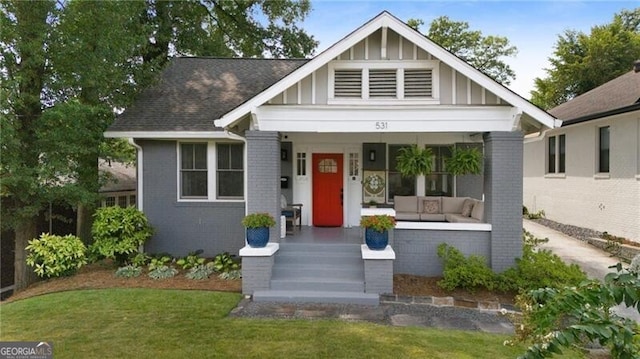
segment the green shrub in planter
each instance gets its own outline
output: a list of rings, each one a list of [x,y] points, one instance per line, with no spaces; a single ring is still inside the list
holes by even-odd
[[[398,155],[396,158],[397,163],[396,167],[403,177],[409,177],[421,175],[428,175],[432,170],[432,159],[433,153],[430,148],[421,148],[414,144],[407,147],[403,147],[398,151]]]
[[[72,235],[60,236],[43,233],[39,238],[30,240],[26,248],[29,252],[25,262],[29,265],[33,267],[36,274],[41,277],[45,278],[71,275],[83,265],[87,263],[86,256],[86,248],[82,242],[78,237]]]
[[[249,228],[254,228],[271,227],[275,226],[276,223],[273,217],[268,213],[253,213],[244,217],[241,223],[244,227]]]
[[[94,216],[94,221],[92,231],[94,242],[90,247],[90,251],[98,257],[115,259],[119,264],[124,264],[130,254],[138,252],[139,247],[143,245],[151,236],[153,231],[144,214],[135,208],[131,207],[124,208],[118,207],[105,207],[97,210]]]

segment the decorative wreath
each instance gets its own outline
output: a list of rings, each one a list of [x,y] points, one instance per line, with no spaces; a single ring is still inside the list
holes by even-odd
[[[385,187],[385,180],[380,175],[376,174],[371,174],[365,179],[364,184],[365,191],[370,194],[374,195],[378,195],[382,193]]]

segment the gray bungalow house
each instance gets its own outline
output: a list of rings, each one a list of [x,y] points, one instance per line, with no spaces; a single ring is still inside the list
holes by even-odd
[[[209,257],[224,251],[243,255],[243,292],[265,300],[308,300],[321,297],[342,301],[392,290],[392,273],[439,275],[442,269],[435,247],[445,241],[466,253],[483,255],[496,272],[510,267],[521,253],[522,167],[523,135],[560,126],[556,119],[482,73],[385,11],[312,59],[264,59],[176,58],[164,72],[158,84],[143,93],[135,104],[120,115],[104,136],[128,138],[138,147],[138,207],[144,211],[157,231],[146,247],[147,252],[169,252],[177,256],[202,248]],[[372,254],[361,247],[360,216],[367,213],[393,213],[396,198],[417,198],[412,210],[425,210],[420,198],[437,197],[445,206],[443,198],[472,197],[483,203],[476,223],[398,221],[387,250]],[[246,249],[241,219],[246,213],[269,212],[279,220],[284,202],[302,204],[301,229],[281,239],[281,226],[273,229],[267,250]],[[484,151],[484,170],[482,176],[451,176],[442,164],[451,146],[476,146]],[[412,144],[433,149],[434,173],[405,179],[396,170],[395,159],[400,148]],[[354,259],[342,269],[339,258],[331,262],[331,254]],[[373,199],[380,204],[378,209],[362,208]],[[358,293],[340,297],[338,291]]]

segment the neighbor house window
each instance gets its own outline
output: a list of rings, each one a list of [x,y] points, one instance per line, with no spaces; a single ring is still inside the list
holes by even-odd
[[[432,161],[431,173],[426,176],[426,186],[425,190],[427,196],[453,196],[453,176],[446,170],[445,160],[451,156],[451,146],[426,146],[433,152]]]
[[[551,174],[556,173],[565,173],[566,143],[566,135],[561,135],[548,137],[547,162],[547,173]]]
[[[608,173],[610,170],[610,126],[599,128],[599,138],[598,145],[599,149],[598,156],[598,171],[601,173]]]
[[[397,169],[397,157],[401,148],[409,146],[407,145],[389,145],[388,151],[389,155],[388,166],[389,171],[388,174],[388,200],[393,201],[394,196],[411,196],[416,195],[416,177],[408,177],[402,176],[400,172]]]
[[[244,145],[240,143],[180,143],[179,148],[180,166],[179,183],[180,199],[203,199],[207,200],[224,199],[242,199],[244,195]]]
[[[242,198],[244,193],[243,144],[217,144],[217,194],[218,198]]]

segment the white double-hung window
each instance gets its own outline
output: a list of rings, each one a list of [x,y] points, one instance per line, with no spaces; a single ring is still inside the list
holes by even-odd
[[[240,200],[244,198],[244,145],[240,143],[190,142],[181,142],[178,147],[179,166],[178,185],[178,199],[183,200]]]

